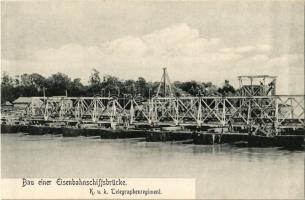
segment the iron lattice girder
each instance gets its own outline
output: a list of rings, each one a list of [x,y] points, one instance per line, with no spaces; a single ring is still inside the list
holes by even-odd
[[[278,120],[280,125],[284,125],[288,123],[295,123],[305,125],[304,120],[304,96],[300,96],[292,95],[294,96],[288,95],[278,97],[278,103],[279,107],[278,112]]]
[[[174,101],[175,103],[175,98],[154,98],[152,99],[152,103],[151,105],[153,109],[152,109],[154,114],[155,120],[159,121],[163,119],[170,118],[173,120],[175,120],[174,114],[172,108]]]
[[[255,125],[262,124],[266,125],[275,124],[275,126],[285,126],[290,123],[300,126],[304,126],[304,95],[278,95],[274,96],[255,96],[249,97],[243,96],[221,97],[155,97],[146,102],[142,103],[138,102],[134,99],[130,99],[123,107],[116,99],[109,97],[50,97],[46,98],[42,97],[34,97],[40,99],[43,103],[39,106],[29,106],[33,109],[28,109],[28,114],[32,116],[37,116],[41,115],[48,118],[51,117],[55,118],[59,117],[66,118],[74,116],[75,120],[90,116],[92,120],[96,120],[100,117],[105,117],[115,119],[121,118],[123,115],[128,116],[132,119],[132,122],[139,120],[145,120],[149,123],[164,120],[170,121],[176,124],[181,123],[185,124],[188,123],[207,124],[212,123],[224,126],[228,125],[228,121],[241,124],[248,125],[251,123]],[[68,105],[69,101],[73,102]]]
[[[81,118],[86,115],[93,117],[99,115],[101,115],[106,112],[106,116],[110,114],[109,108],[109,102],[116,101],[112,98],[104,97],[33,97],[43,102],[39,109],[43,114],[45,118],[61,116],[63,118],[68,117],[72,118],[72,115],[75,115],[75,118]],[[36,117],[40,114],[35,114]],[[104,102],[106,102],[106,106]]]
[[[189,118],[196,120],[198,119],[198,109],[200,109],[196,107],[196,104],[200,101],[198,100],[200,99],[196,98],[189,101],[186,101],[182,99],[178,99],[177,102],[177,107],[178,113],[176,113],[177,117],[177,118],[179,121],[183,121],[186,118],[191,119]],[[185,109],[184,112],[180,112],[178,111],[182,110]],[[180,113],[182,114],[179,114]]]
[[[178,117],[176,117],[172,114],[169,115],[173,120],[177,119],[182,122],[185,118],[196,120],[200,122],[204,122],[209,118],[213,118],[220,124],[227,125],[227,121],[231,119],[234,121],[238,119],[243,121],[246,124],[252,123],[257,124],[273,125],[280,126],[285,119],[295,119],[300,126],[304,126],[304,95],[276,95],[274,96],[257,96],[247,97],[243,96],[225,97],[182,97],[178,98],[170,97],[155,97],[153,102],[158,102],[152,105],[156,107],[161,107],[167,113],[171,113],[171,107],[166,107],[166,101],[168,105],[173,105],[168,102],[178,102],[178,106],[177,111]],[[283,118],[279,117],[279,113],[283,113],[279,108],[278,104],[282,101],[283,98],[291,98],[293,103],[289,104],[289,105],[294,112],[294,116],[287,117]],[[161,116],[157,116],[157,119],[164,117],[164,112]]]

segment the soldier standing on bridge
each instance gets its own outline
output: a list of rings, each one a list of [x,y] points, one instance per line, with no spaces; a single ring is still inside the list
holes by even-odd
[[[128,126],[128,118],[126,114],[125,113],[122,117],[123,125],[124,123],[124,128],[127,128]]]
[[[253,123],[251,120],[248,125],[248,133],[250,136],[253,135]]]
[[[82,121],[80,120],[79,119],[76,125],[77,128],[81,128]]]
[[[229,125],[228,130],[231,134],[233,131],[233,121],[231,117],[228,121],[228,127]]]

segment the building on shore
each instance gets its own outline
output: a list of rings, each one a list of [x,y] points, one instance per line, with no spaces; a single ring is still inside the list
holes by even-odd
[[[23,110],[29,107],[31,104],[32,102],[32,106],[36,107],[40,107],[43,103],[43,101],[39,100],[41,99],[30,97],[21,97],[17,98],[17,99],[13,101],[13,106],[14,110]]]
[[[2,104],[1,105],[1,111],[11,111],[13,108],[13,104],[11,102],[7,101]]]

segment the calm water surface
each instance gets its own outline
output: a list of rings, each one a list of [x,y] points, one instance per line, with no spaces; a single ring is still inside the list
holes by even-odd
[[[105,140],[81,137],[75,138],[66,138],[51,135],[35,136],[20,134],[1,134],[1,169],[3,178],[13,178],[30,177],[34,178],[47,177],[51,178],[66,177],[115,177],[144,178],[196,178],[196,198],[265,198],[300,198],[304,199],[304,150],[296,150],[292,151],[276,148],[252,148],[227,145],[201,145],[166,143],[148,143],[142,140],[133,139],[121,140]]]

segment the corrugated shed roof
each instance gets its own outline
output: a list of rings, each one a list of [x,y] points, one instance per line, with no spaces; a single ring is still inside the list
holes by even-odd
[[[30,97],[20,97],[13,101],[14,104],[19,103],[31,103],[32,102],[32,98]]]

